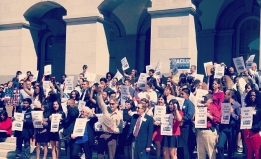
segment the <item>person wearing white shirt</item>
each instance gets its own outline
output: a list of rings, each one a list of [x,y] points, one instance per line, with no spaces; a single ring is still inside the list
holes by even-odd
[[[155,106],[155,105],[157,102],[157,94],[152,88],[152,86],[153,84],[149,82],[150,83],[147,83],[145,91],[140,92],[138,95],[139,99],[145,98],[149,100],[151,105],[151,106]]]

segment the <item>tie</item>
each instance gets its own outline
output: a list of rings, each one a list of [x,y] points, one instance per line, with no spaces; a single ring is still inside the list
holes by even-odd
[[[84,90],[82,94],[81,100],[84,101],[85,96],[86,94],[86,90]]]
[[[141,116],[137,119],[134,132],[134,136],[137,137],[138,134],[140,129],[141,120]]]

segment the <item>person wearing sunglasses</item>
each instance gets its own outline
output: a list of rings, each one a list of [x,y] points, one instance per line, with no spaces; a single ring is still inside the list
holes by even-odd
[[[97,103],[102,111],[103,115],[113,124],[109,125],[108,126],[108,122],[103,122],[102,125],[103,132],[100,136],[98,140],[98,159],[104,159],[104,154],[107,149],[109,150],[109,159],[114,159],[117,145],[117,141],[120,133],[122,133],[123,125],[123,114],[118,109],[119,102],[117,98],[111,98],[109,101],[109,107],[105,104],[103,99],[102,94],[104,90],[104,87],[101,83],[98,87]],[[110,126],[113,125],[113,127]]]

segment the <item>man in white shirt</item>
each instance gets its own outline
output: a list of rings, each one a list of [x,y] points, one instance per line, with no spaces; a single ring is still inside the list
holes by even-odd
[[[140,92],[138,95],[139,99],[145,98],[149,100],[150,101],[150,105],[153,106],[155,106],[157,102],[157,94],[152,88],[153,84],[149,82],[150,83],[147,83],[145,91]]]

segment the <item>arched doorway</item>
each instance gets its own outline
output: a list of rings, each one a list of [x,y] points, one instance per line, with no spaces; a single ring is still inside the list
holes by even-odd
[[[250,55],[254,54],[256,55],[254,61],[259,65],[260,58],[259,54],[260,54],[259,48],[260,26],[260,7],[257,1],[252,0],[248,1],[235,0],[228,3],[224,3],[220,10],[219,17],[217,18],[216,29],[217,35],[216,33],[215,52],[215,61],[220,62],[225,62],[228,66],[233,64],[232,59],[235,57],[243,56],[245,61]]]
[[[65,72],[65,56],[66,24],[63,20],[62,16],[66,15],[66,11],[64,7],[57,3],[48,1],[44,1],[46,2],[41,2],[37,3],[29,8],[24,14],[25,19],[30,22],[30,26],[38,29],[30,29],[31,35],[34,42],[36,53],[38,58],[37,62],[37,68],[39,71],[39,75],[42,75],[44,71],[44,66],[50,64],[52,65],[52,75],[59,77]]]

